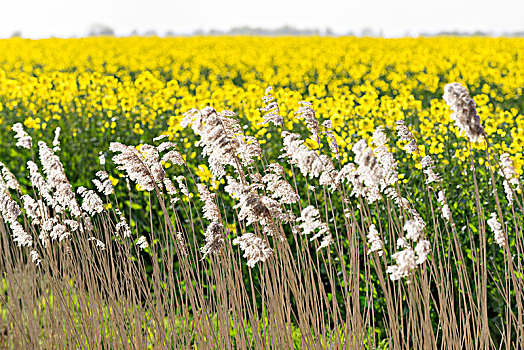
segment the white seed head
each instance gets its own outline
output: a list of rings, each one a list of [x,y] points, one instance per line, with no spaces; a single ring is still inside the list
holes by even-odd
[[[16,133],[14,137],[18,140],[17,141],[16,146],[28,149],[31,149],[32,145],[32,138],[27,134],[23,128],[22,124],[18,123],[17,123],[13,125],[12,130]]]
[[[140,236],[137,241],[136,244],[141,250],[145,249],[150,246],[149,245],[145,236]]]
[[[96,238],[94,237],[90,237],[89,236],[88,241],[94,241],[96,245],[96,246],[100,248],[100,250],[105,250],[106,247],[104,243]]]
[[[415,268],[416,264],[416,255],[414,250],[410,248],[407,248],[392,255],[392,258],[396,261],[396,265],[390,266],[387,268],[386,272],[390,274],[390,279],[394,281],[408,276],[411,271]]]
[[[449,83],[444,88],[444,93],[443,97],[448,106],[453,110],[451,117],[451,119],[455,121],[455,125],[462,131],[463,131],[470,141],[475,143],[480,141],[483,134],[484,136],[484,129],[481,124],[480,118],[477,113],[476,109],[476,105],[473,99],[471,98],[467,89],[459,83]]]
[[[487,222],[494,234],[494,237],[495,241],[499,246],[504,247],[506,241],[502,226],[499,221],[496,213],[491,213],[490,217],[491,218],[487,220]]]
[[[375,252],[380,256],[384,255],[383,254],[383,249],[384,245],[380,237],[379,233],[374,224],[371,224],[369,228],[369,232],[367,236],[369,248],[368,250],[368,254]]]
[[[241,236],[237,237],[233,240],[233,244],[238,244],[243,252],[244,250],[244,256],[247,260],[247,265],[252,268],[260,261],[265,261],[272,255],[273,251],[262,238],[256,236],[252,233],[246,233]]]

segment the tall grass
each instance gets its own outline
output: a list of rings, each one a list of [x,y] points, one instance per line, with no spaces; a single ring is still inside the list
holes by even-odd
[[[472,153],[471,165],[461,181],[472,184],[473,192],[466,202],[472,210],[468,226],[457,227],[453,215],[460,198],[446,198],[446,186],[431,159],[422,157],[412,131],[400,120],[397,131],[378,128],[371,143],[355,142],[355,163],[339,164],[338,147],[328,122],[320,126],[310,105],[302,104],[297,115],[304,119],[318,147],[308,148],[300,136],[282,130],[283,148],[279,164],[269,163],[256,139],[245,135],[232,112],[218,113],[211,108],[191,111],[183,122],[194,129],[215,176],[227,185],[202,184],[172,143],[135,147],[114,143],[112,162],[123,177],[119,187],[113,187],[106,172],[114,171],[103,159],[94,184],[99,193],[83,188],[73,191],[57,155],[61,149],[57,135],[52,149],[40,141],[37,146],[43,176],[33,164],[26,169],[33,185],[24,189],[10,170],[2,166],[0,209],[0,269],[2,273],[0,346],[11,348],[237,348],[276,349],[291,348],[340,349],[344,348],[439,349],[524,348],[522,256],[522,195],[519,182],[507,158],[496,155],[480,127],[477,141],[485,143],[485,154]],[[395,136],[407,142],[406,151],[413,154],[412,173],[424,177],[423,187],[417,194],[409,193],[398,178],[397,166],[391,150]],[[266,121],[282,126],[278,105],[268,90],[265,100]],[[147,212],[149,230],[141,232],[133,219],[135,210]],[[30,137],[17,125],[18,146],[34,149]],[[139,200],[135,184],[147,194],[147,205],[137,207]],[[478,171],[480,156],[490,165]],[[494,197],[496,205],[492,208],[484,196]],[[501,300],[503,307],[494,308],[493,300]],[[164,162],[179,164],[167,169]],[[481,190],[486,183],[491,192]]]

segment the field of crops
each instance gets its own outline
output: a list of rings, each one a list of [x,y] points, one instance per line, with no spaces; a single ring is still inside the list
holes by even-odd
[[[508,348],[523,346],[524,290],[521,261],[524,252],[522,198],[519,178],[524,168],[524,39],[443,37],[423,39],[210,37],[173,38],[0,39],[0,158],[3,180],[0,270],[5,281],[0,327],[16,332],[8,346],[40,343],[40,330],[70,329],[64,340],[50,334],[50,347],[68,344],[156,347],[355,348],[359,346],[397,348],[489,347],[501,344]],[[465,135],[449,90],[445,100],[445,85],[456,82],[468,89],[483,130]],[[20,201],[20,222],[30,238],[12,243],[8,204],[29,194],[41,212],[30,214],[30,206]],[[65,294],[65,302],[56,309],[42,306],[42,300]],[[47,186],[39,187],[30,159],[44,169]],[[75,323],[93,312],[92,299],[99,313],[85,329]],[[83,254],[96,266],[97,274],[80,268]],[[87,215],[94,228],[74,232],[69,220],[84,226]],[[401,252],[413,252],[414,263],[404,271]],[[13,286],[21,272],[29,275],[28,287]],[[13,323],[10,311],[24,313],[22,325]],[[76,309],[70,325],[55,320]],[[115,283],[140,292],[124,292],[109,286]],[[24,131],[34,140],[31,146],[23,148]],[[67,272],[60,254],[72,255]],[[71,190],[63,196],[57,178]],[[123,322],[129,313],[136,322]],[[139,274],[138,282],[125,276]],[[285,287],[270,284],[279,279]],[[125,298],[122,307],[112,303]],[[311,294],[303,288],[314,284]]]
[[[263,124],[260,110],[265,89],[272,85],[288,130],[304,130],[294,116],[299,100],[311,101],[320,120],[331,120],[341,149],[343,163],[352,156],[346,151],[361,137],[369,138],[375,127],[382,125],[392,128],[396,120],[403,119],[414,127],[425,152],[435,155],[443,166],[462,163],[468,156],[468,151],[455,136],[457,131],[449,117],[451,112],[442,99],[443,87],[448,82],[462,82],[468,87],[478,106],[477,110],[496,149],[511,154],[519,172],[523,163],[524,129],[522,90],[524,85],[523,62],[524,41],[519,39],[458,39],[454,38],[389,40],[345,38],[336,39],[308,38],[204,38],[170,39],[135,38],[124,39],[95,38],[76,40],[10,40],[0,42],[0,117],[3,160],[10,162],[13,155],[7,154],[12,139],[6,131],[15,122],[22,122],[35,135],[52,141],[54,129],[60,125],[65,146],[69,148],[66,157],[74,154],[79,157],[71,160],[74,172],[89,176],[99,150],[106,152],[110,141],[119,139],[136,144],[150,142],[153,137],[166,133],[183,148],[187,149],[188,159],[198,158],[192,134],[182,130],[179,123],[185,111],[210,105],[219,111],[225,109],[236,112],[248,126],[245,134],[257,137],[273,151],[280,149],[278,142],[270,142],[276,131]]]

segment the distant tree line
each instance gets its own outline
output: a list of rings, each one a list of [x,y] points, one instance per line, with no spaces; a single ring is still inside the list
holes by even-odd
[[[128,35],[118,35],[121,36],[163,36],[167,37],[182,36],[218,36],[222,35],[231,36],[239,35],[254,36],[346,36],[373,37],[384,37],[383,30],[375,30],[372,28],[364,28],[358,33],[351,32],[341,33],[336,33],[329,27],[325,29],[311,28],[300,29],[289,25],[285,25],[277,28],[268,28],[244,26],[234,27],[228,30],[222,30],[212,29],[207,31],[200,29],[188,34],[177,33],[171,30],[162,35],[153,30],[148,30],[142,33],[134,30]],[[499,36],[506,37],[524,37],[524,31],[497,33],[482,31],[475,31],[471,32],[463,31],[442,31],[433,33],[425,32],[413,35],[408,32],[403,37],[422,37],[451,36],[470,37],[474,36],[481,37]],[[89,27],[87,36],[91,37],[98,36],[116,36],[115,30],[108,25],[101,23],[95,23]],[[18,30],[12,33],[11,37],[23,37],[22,32]]]

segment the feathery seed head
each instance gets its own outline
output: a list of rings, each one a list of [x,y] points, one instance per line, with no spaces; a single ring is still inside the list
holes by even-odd
[[[484,133],[484,128],[482,127],[480,118],[477,113],[475,101],[470,97],[468,89],[459,83],[450,83],[445,86],[443,98],[452,111],[451,119],[455,121],[455,125],[462,131],[463,131],[470,141],[474,143],[479,142]]]
[[[392,258],[396,261],[396,265],[390,266],[387,268],[386,272],[390,274],[390,280],[394,281],[408,276],[411,270],[415,268],[416,264],[416,255],[414,250],[410,248],[407,248],[392,255]]]
[[[452,216],[451,211],[446,199],[444,190],[442,190],[438,192],[437,200],[441,206],[442,216],[447,222],[451,221]]]
[[[383,256],[383,249],[384,245],[380,237],[379,233],[374,224],[372,224],[369,228],[369,232],[367,236],[368,242],[369,247],[368,254],[370,254],[374,252],[377,252],[379,256]]]
[[[68,231],[66,226],[60,223],[58,223],[53,226],[51,231],[50,236],[52,240],[57,240],[61,241],[69,237],[70,233]]]
[[[107,196],[108,196],[114,193],[114,188],[108,174],[104,171],[98,171],[95,175],[99,178],[97,179],[93,179],[92,181],[95,185],[98,191],[102,193]]]
[[[504,179],[503,183],[506,196],[510,205],[512,205],[514,200],[514,191],[520,191],[521,188],[519,178],[516,172],[511,159],[508,153],[503,153],[500,157],[500,168],[498,172]]]
[[[101,166],[103,166],[107,163],[106,162],[105,156],[103,152],[99,152],[99,162]]]
[[[215,254],[220,252],[224,244],[223,225],[218,221],[212,221],[206,230],[205,235],[205,245],[201,249],[201,253],[202,251],[204,257],[211,253],[215,253]]]
[[[100,214],[104,209],[103,202],[100,198],[94,191],[86,189],[86,188],[82,186],[77,189],[77,193],[81,195],[83,199],[82,205],[82,209],[92,216],[96,213]]]
[[[120,153],[113,156],[113,162],[118,165],[116,169],[126,172],[126,173],[130,180],[135,182],[147,191],[152,191],[155,187],[155,180],[152,176],[150,170],[144,161],[147,156],[151,160],[151,156],[146,152],[151,149],[145,148],[146,156],[143,156],[139,151],[132,147],[116,142],[112,142],[109,149],[113,152],[118,152]]]
[[[335,155],[336,159],[340,159],[339,148],[335,135],[333,132],[333,126],[331,121],[329,120],[325,120],[322,125],[326,129],[322,132],[327,135],[329,141],[329,145],[330,149]]]
[[[424,230],[426,226],[419,214],[413,209],[409,210],[413,213],[415,218],[407,221],[404,226],[404,231],[406,231],[406,238],[411,240],[416,241],[421,237],[423,236],[424,232]]]
[[[427,260],[427,256],[428,256],[431,250],[430,243],[428,240],[420,240],[415,247],[414,250],[417,256],[416,263],[418,265],[422,264]]]
[[[140,236],[137,241],[136,244],[141,250],[145,249],[150,246],[149,245],[145,236]]]
[[[2,171],[3,180],[8,188],[18,191],[20,190],[20,185],[18,181],[12,172],[1,162],[0,161],[0,166],[2,169],[1,173]]]
[[[6,222],[11,223],[15,222],[18,217],[21,213],[20,208],[16,201],[12,199],[6,186],[7,185],[0,184],[0,211],[2,214],[2,216]]]
[[[76,199],[71,185],[68,180],[63,166],[58,156],[56,156],[53,150],[48,147],[46,143],[39,141],[38,143],[40,160],[42,164],[43,170],[47,178],[47,184],[48,190],[54,190],[53,202],[55,211],[62,212],[67,208],[76,217],[81,216],[81,211]]]
[[[31,149],[32,145],[32,139],[25,131],[21,123],[17,123],[13,125],[12,130],[16,133],[14,137],[18,140],[17,141],[16,146],[28,149]]]
[[[36,250],[31,250],[30,252],[30,256],[33,263],[35,263],[35,266],[38,266],[41,262],[40,256]]]
[[[300,199],[300,195],[296,194],[292,186],[286,180],[282,178],[284,174],[284,170],[282,166],[276,163],[273,163],[268,166],[267,173],[262,179],[262,180],[266,185],[267,190],[272,194],[272,198],[277,199],[284,203],[288,204],[295,203]]]
[[[211,221],[219,221],[221,220],[220,216],[220,212],[218,207],[213,201],[215,194],[210,193],[206,186],[202,184],[197,184],[198,191],[201,197],[201,200],[205,203],[203,208],[204,212],[203,217]]]
[[[270,85],[265,91],[265,95],[263,98],[263,100],[266,105],[265,107],[258,109],[262,112],[263,122],[259,123],[259,125],[270,123],[272,123],[276,126],[283,126],[283,119],[280,113],[279,106],[275,99],[271,94],[272,88]]]
[[[487,222],[491,229],[494,233],[494,237],[495,241],[500,247],[504,247],[506,241],[504,233],[502,226],[499,221],[496,213],[491,213],[490,217],[491,218],[487,220]]]
[[[318,139],[320,132],[319,123],[315,116],[315,112],[313,108],[311,103],[306,101],[302,101],[298,103],[301,105],[295,114],[299,119],[304,119],[307,127],[314,136]]]
[[[246,233],[241,236],[237,237],[233,240],[233,244],[238,244],[243,252],[244,250],[244,256],[247,260],[247,265],[252,268],[260,261],[265,261],[272,255],[273,251],[262,238],[256,236],[252,233]]]
[[[28,247],[32,246],[32,237],[25,231],[23,227],[19,222],[15,220],[10,223],[10,227],[12,232],[13,240],[20,248],[20,246],[24,246]]]
[[[96,245],[96,246],[100,248],[100,250],[105,250],[105,244],[96,238],[94,237],[90,237],[89,236],[88,241],[94,241]]]
[[[327,224],[322,222],[320,216],[319,210],[313,206],[309,205],[301,211],[301,216],[296,220],[302,223],[298,226],[301,230],[303,235],[308,235],[312,233],[315,233],[311,240],[317,239],[319,237],[325,234],[329,234],[329,228]],[[318,232],[314,232],[318,230]]]
[[[53,150],[54,152],[58,152],[61,150],[60,147],[60,140],[59,140],[61,129],[62,128],[58,127],[55,130],[55,136],[52,144],[53,146]]]

